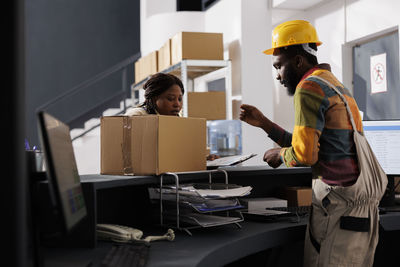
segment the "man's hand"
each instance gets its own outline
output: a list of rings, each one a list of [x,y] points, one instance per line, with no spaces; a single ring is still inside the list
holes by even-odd
[[[215,154],[209,154],[208,156],[207,154],[206,160],[211,161],[215,160],[216,159],[220,158],[220,156]]]
[[[241,120],[253,126],[259,127],[263,127],[265,124],[265,120],[267,119],[260,110],[253,106],[245,104],[243,104],[239,107],[241,108],[240,119]]]
[[[265,152],[263,159],[264,161],[268,163],[268,165],[274,168],[276,168],[280,166],[283,163],[280,156],[280,152],[281,148],[274,148]]]

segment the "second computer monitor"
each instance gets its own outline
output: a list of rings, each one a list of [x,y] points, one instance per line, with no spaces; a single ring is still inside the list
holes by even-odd
[[[50,192],[54,199],[56,207],[60,212],[64,223],[64,232],[70,232],[82,219],[86,217],[87,213],[77,166],[75,159],[69,126],[46,112],[40,111],[38,114],[39,130],[46,161],[47,170]]]

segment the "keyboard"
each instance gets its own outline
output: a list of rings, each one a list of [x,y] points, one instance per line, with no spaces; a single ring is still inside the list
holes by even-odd
[[[113,245],[104,258],[101,264],[101,267],[142,267],[146,265],[149,250],[149,246],[145,244],[137,243],[126,243],[122,244],[117,244]]]
[[[299,215],[297,216],[302,216],[309,215],[311,210],[311,206],[294,206],[290,207],[282,207],[268,208],[272,210],[285,211],[295,214]]]

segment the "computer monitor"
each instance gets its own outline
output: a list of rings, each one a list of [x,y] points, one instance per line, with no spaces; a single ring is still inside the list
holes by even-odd
[[[378,120],[376,121],[363,121],[363,126],[364,134],[370,145],[381,166],[387,175],[400,175],[400,120]]]
[[[40,136],[46,162],[46,168],[49,184],[50,194],[54,203],[62,218],[63,229],[65,233],[69,232],[76,226],[86,217],[87,213],[78,171],[73,149],[72,141],[70,135],[70,129],[66,124],[49,114],[43,111],[37,112]]]

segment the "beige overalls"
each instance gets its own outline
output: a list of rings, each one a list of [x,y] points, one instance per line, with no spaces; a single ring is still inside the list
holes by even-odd
[[[354,137],[359,165],[360,174],[355,184],[347,187],[335,186],[330,186],[319,179],[313,180],[312,210],[306,234],[304,257],[304,267],[324,267],[328,266],[353,267],[367,267],[373,265],[375,249],[378,241],[379,219],[378,208],[379,202],[385,192],[387,184],[387,178],[377,161],[364,137],[355,130]],[[349,115],[354,130],[356,128],[350,112]]]

